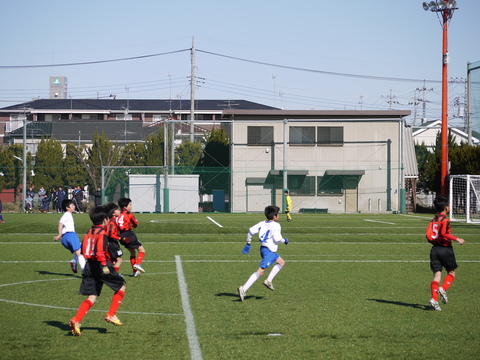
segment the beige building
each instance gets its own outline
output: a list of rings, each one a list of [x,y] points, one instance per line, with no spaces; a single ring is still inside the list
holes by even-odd
[[[269,204],[283,205],[283,189],[289,189],[293,202],[293,212],[369,212],[404,212],[407,204],[412,204],[412,199],[407,199],[407,193],[418,174],[411,131],[405,124],[405,117],[409,115],[410,111],[296,111],[274,110],[257,111],[224,109],[223,118],[230,120],[225,125],[231,140],[231,165],[230,208],[232,212],[260,212]]]

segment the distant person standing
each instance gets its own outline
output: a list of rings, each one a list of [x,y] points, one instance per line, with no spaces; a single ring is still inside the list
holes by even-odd
[[[292,209],[292,201],[288,190],[285,190],[284,193],[285,197],[286,205],[285,213],[287,217],[287,221],[292,221],[292,217],[291,217],[290,213]]]
[[[56,210],[58,213],[63,212],[62,208],[62,204],[65,198],[65,192],[61,186],[60,186],[57,191],[56,194],[57,199],[56,206]]]
[[[43,200],[46,193],[46,191],[43,186],[42,186],[38,192],[38,207],[40,212],[43,208]]]
[[[94,204],[95,206],[99,206],[102,205],[102,192],[100,187],[98,187],[96,191],[94,193]]]
[[[0,223],[4,223],[5,222],[2,214],[3,208],[3,204],[1,198],[0,200]]]

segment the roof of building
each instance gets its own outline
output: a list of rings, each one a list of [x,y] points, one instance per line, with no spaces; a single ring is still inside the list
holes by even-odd
[[[26,111],[31,112],[48,112],[54,110],[82,111],[111,112],[125,112],[127,107],[130,113],[141,112],[163,112],[167,113],[170,111],[176,112],[181,111],[190,111],[190,100],[175,99],[157,100],[135,99],[113,99],[39,99],[28,102],[1,108],[0,112],[16,112],[21,113]],[[195,100],[195,111],[201,112],[204,111],[221,113],[226,109],[248,109],[256,111],[261,110],[272,109],[272,107],[244,100],[200,100]]]

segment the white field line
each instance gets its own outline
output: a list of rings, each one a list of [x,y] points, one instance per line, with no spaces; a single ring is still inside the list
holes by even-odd
[[[175,255],[175,259],[178,279],[180,292],[181,295],[182,305],[184,311],[186,327],[188,341],[189,343],[191,358],[193,360],[202,360],[202,354],[195,327],[194,317],[190,306],[189,297],[187,288],[187,284],[185,278],[182,265],[182,261],[179,255]]]
[[[221,228],[223,228],[223,226],[211,218],[212,217],[207,216],[208,219],[216,225]]]
[[[364,219],[364,221],[378,223],[393,225],[395,225],[395,223],[387,222],[372,220],[368,219]]]

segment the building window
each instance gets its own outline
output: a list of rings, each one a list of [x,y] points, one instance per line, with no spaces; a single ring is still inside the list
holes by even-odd
[[[315,176],[306,176],[304,177],[299,177],[299,178],[304,181],[300,181],[297,183],[294,181],[289,180],[289,187],[292,195],[315,195],[316,193],[316,186],[315,188],[316,183],[315,180],[316,180]]]
[[[131,121],[132,119],[132,114],[117,114],[116,116],[116,120],[123,121]]]
[[[343,145],[344,140],[343,137],[343,127],[317,127],[317,144],[322,145]]]
[[[247,126],[247,144],[251,146],[260,145],[270,145],[274,140],[273,134],[274,130],[273,126]]]
[[[344,191],[343,177],[339,176],[324,176],[322,177],[318,177],[318,183],[317,187],[318,195],[342,195]]]
[[[291,126],[289,129],[289,141],[290,145],[315,145],[315,127],[299,127]]]

